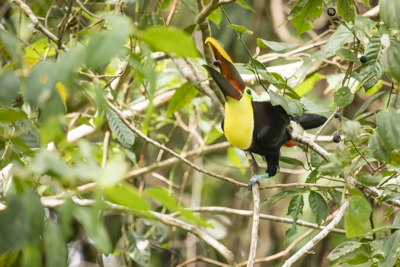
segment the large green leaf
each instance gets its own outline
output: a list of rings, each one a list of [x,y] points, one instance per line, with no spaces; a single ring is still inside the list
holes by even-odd
[[[380,14],[383,21],[389,28],[400,30],[400,17],[398,16],[398,12],[400,9],[400,2],[395,0],[382,0],[379,2],[380,10]]]
[[[0,103],[2,103],[5,107],[9,107],[16,98],[19,92],[20,88],[20,82],[19,77],[17,77],[13,71],[7,70],[5,70],[1,73],[0,78]]]
[[[177,89],[176,91],[169,102],[168,111],[167,110],[167,115],[169,115],[177,111],[183,107],[187,104],[191,102],[191,100],[197,96],[198,92],[198,90],[194,87],[188,82],[187,82]]]
[[[322,221],[326,219],[326,218],[329,214],[329,210],[325,200],[319,193],[312,191],[309,196],[309,203],[312,211],[315,217],[317,224],[320,225]]]
[[[323,9],[322,4],[322,0],[308,0],[306,5],[302,8],[301,12],[295,17],[292,20],[293,25],[296,27],[298,36],[299,36],[303,33],[309,30],[312,30],[313,28],[309,22],[308,23],[309,19],[312,23],[315,23],[314,19],[316,17],[320,18]]]
[[[284,50],[289,49],[293,49],[298,47],[300,45],[296,44],[289,44],[280,42],[268,41],[265,40],[260,38],[257,38],[257,44],[260,49],[269,48],[276,52],[281,52]]]
[[[109,108],[106,109],[106,114],[109,126],[112,131],[116,136],[118,140],[122,143],[122,145],[129,148],[133,145],[135,138],[135,136],[133,132],[126,126],[115,112]]]
[[[388,150],[382,141],[378,133],[375,133],[370,136],[369,143],[372,154],[375,158],[382,161],[386,161],[390,158],[391,152],[392,151]]]
[[[138,192],[136,188],[126,183],[121,186],[105,187],[104,191],[111,202],[124,206],[137,211],[144,212],[148,212],[149,208],[146,202],[140,197]]]
[[[379,184],[381,180],[379,177],[376,177],[369,173],[363,172],[361,172],[356,175],[357,182],[358,181],[367,186],[375,186]]]
[[[276,93],[272,90],[269,90],[269,94],[271,103],[274,107],[275,106],[279,105],[284,108],[287,113],[290,114],[290,110],[289,105],[286,99],[282,96]]]
[[[109,18],[108,23],[112,30],[101,32],[91,37],[88,45],[86,49],[86,55],[85,60],[87,67],[97,67],[108,62],[110,58],[119,53],[123,48],[123,46],[127,40],[130,30],[131,22],[127,19],[122,16],[118,15],[114,15]]]
[[[325,47],[325,52],[327,57],[333,56],[336,50],[340,48],[343,45],[350,42],[354,42],[354,38],[353,33],[348,29],[354,28],[357,38],[361,40],[362,39],[374,28],[377,23],[361,15],[356,15],[354,27],[352,22],[347,24],[348,28],[341,24],[338,29],[333,33]]]
[[[355,241],[346,241],[348,242],[344,242],[334,248],[328,256],[328,260],[329,259],[332,261],[337,259],[357,249],[362,246],[363,243]]]
[[[304,201],[303,195],[297,195],[292,198],[292,199],[289,205],[287,215],[290,215],[293,219],[293,223],[292,227],[287,230],[285,234],[285,239],[289,238],[297,233],[297,226],[296,221],[298,220],[298,216],[303,213]]]
[[[382,59],[382,63],[386,73],[388,73],[388,74],[399,82],[400,82],[400,43],[395,38],[391,38],[390,44],[389,48],[387,48],[383,55]]]
[[[354,96],[349,87],[346,86],[341,88],[336,92],[334,94],[334,102],[341,108],[342,108],[350,104],[351,104],[354,99]]]
[[[399,246],[400,236],[400,230],[397,230],[396,232],[387,238],[382,247],[382,251],[386,254],[385,258],[383,260],[379,261],[379,267],[390,267],[394,266],[397,260],[399,253],[399,249],[398,251]]]
[[[193,41],[187,33],[178,29],[170,27],[169,28],[159,27],[152,27],[144,31],[139,33],[139,38],[147,43],[157,51],[163,51],[173,53],[181,57],[198,57],[199,53],[195,46]]]
[[[343,17],[346,22],[349,22],[354,21],[355,17],[355,9],[354,5],[353,0],[338,0],[337,5],[338,14]]]
[[[49,221],[44,229],[43,238],[45,251],[46,261],[46,266],[66,266],[68,257],[67,256],[68,252],[66,242],[62,237],[62,233],[59,225],[53,222]]]
[[[341,48],[335,51],[336,55],[342,58],[350,61],[357,62],[358,60],[358,58],[353,51],[350,50],[345,48]]]
[[[379,136],[381,137],[382,141],[389,150],[396,149],[400,149],[400,115],[393,108],[389,108],[378,113],[376,122],[378,127]]]
[[[350,200],[350,204],[352,208],[357,214],[360,219],[364,221],[368,220],[372,211],[372,209],[368,201],[362,196],[353,196]]]
[[[361,115],[370,105],[382,96],[388,92],[385,91],[381,91],[383,92],[379,92],[370,97],[367,101],[365,101],[361,107],[358,110],[355,114],[353,119],[357,119],[357,117]]]
[[[358,216],[347,211],[344,217],[345,217],[345,224],[346,236],[347,238],[358,237],[363,235],[365,231],[365,221],[363,220]]]
[[[382,55],[382,46],[381,41],[382,33],[378,32],[371,36],[371,41],[368,46],[366,50],[364,55],[368,58],[368,63],[362,65],[360,73],[361,81],[364,85],[366,91],[370,89],[377,84],[379,80],[380,80],[384,73],[383,66],[379,61]]]

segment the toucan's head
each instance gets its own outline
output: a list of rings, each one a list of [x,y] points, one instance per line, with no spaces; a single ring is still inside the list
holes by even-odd
[[[250,96],[251,98],[251,91],[248,89],[245,90],[246,86],[238,71],[233,63],[231,59],[225,51],[219,44],[215,39],[210,37],[206,39],[206,43],[210,46],[216,60],[213,64],[220,69],[221,74],[213,68],[207,65],[203,65],[224,94],[226,99],[229,97],[239,100],[241,99],[243,95]]]

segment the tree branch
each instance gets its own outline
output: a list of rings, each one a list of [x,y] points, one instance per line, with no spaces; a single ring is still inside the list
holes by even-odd
[[[328,235],[339,223],[343,217],[345,212],[349,207],[349,202],[346,200],[342,205],[339,210],[339,211],[332,221],[326,226],[326,228],[319,233],[313,238],[304,246],[291,257],[286,261],[282,267],[288,267],[293,265],[300,257],[306,253],[312,248],[320,241]]]
[[[27,4],[26,4],[20,0],[13,0],[14,3],[19,6],[22,10],[30,19],[35,29],[39,30],[56,44],[58,45],[60,41],[57,37],[41,24],[36,16]],[[61,48],[65,51],[69,51],[69,50],[65,45],[61,43]]]

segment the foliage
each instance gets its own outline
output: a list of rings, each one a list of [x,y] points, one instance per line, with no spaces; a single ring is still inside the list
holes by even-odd
[[[262,212],[282,217],[259,228],[268,234],[268,240],[260,239],[261,244],[269,243],[268,255],[286,249],[287,245],[297,240],[293,250],[301,250],[304,230],[298,220],[314,223],[314,227],[326,225],[345,200],[351,204],[338,228],[344,228],[346,235],[328,235],[329,242],[315,248],[316,254],[327,255],[332,264],[389,267],[399,263],[400,214],[395,207],[399,207],[400,189],[396,179],[400,171],[400,103],[399,96],[400,68],[399,17],[394,12],[400,8],[398,1],[379,0],[382,24],[359,14],[360,9],[368,10],[369,1],[337,0],[287,0],[290,13],[281,27],[302,38],[296,43],[256,19],[267,19],[259,2],[242,0],[222,6],[213,6],[214,1],[204,1],[205,9],[195,1],[135,1],[55,2],[47,1],[25,1],[34,15],[26,17],[17,2],[8,6],[0,25],[0,186],[0,266],[68,266],[78,254],[80,259],[106,266],[175,266],[185,261],[186,249],[224,263],[228,259],[215,246],[219,244],[232,251],[237,261],[246,259],[248,221],[224,208],[228,215],[195,212],[187,207],[208,206],[248,210],[251,196],[243,186],[216,179],[213,173],[246,183],[251,174],[243,151],[227,146],[219,124],[222,118],[215,95],[217,87],[206,79],[201,64],[212,62],[207,46],[199,42],[209,35],[208,20],[200,21],[203,14],[212,22],[211,35],[225,45],[237,68],[252,88],[257,101],[270,100],[273,106],[281,105],[293,118],[309,112],[328,116],[338,113],[319,135],[329,143],[317,142],[330,155],[326,161],[311,147],[282,148],[281,174],[261,183],[273,189],[261,191]],[[302,257],[301,266],[321,265],[312,254]],[[182,157],[209,173],[204,176],[182,163]],[[331,7],[337,8],[337,16],[328,20],[324,12]],[[341,143],[332,145],[330,135],[343,135]],[[285,255],[280,254],[272,265],[280,266]],[[196,233],[200,239],[194,242],[187,232]],[[32,17],[39,17],[40,28],[32,23]],[[358,60],[362,54],[369,60],[363,64]],[[281,222],[287,222],[291,218],[289,227],[281,227]],[[294,189],[284,184],[299,182]],[[291,173],[293,168],[307,174]],[[269,61],[275,61],[272,68],[266,67]]]

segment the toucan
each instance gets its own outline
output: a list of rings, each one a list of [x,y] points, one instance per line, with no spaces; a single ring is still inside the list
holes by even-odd
[[[280,149],[283,145],[288,146],[294,146],[295,144],[291,137],[291,130],[290,121],[296,121],[304,130],[315,128],[324,124],[327,119],[323,116],[315,114],[304,114],[300,117],[293,114],[288,114],[281,105],[274,106],[268,101],[258,102],[252,100],[252,91],[245,84],[234,64],[228,55],[215,39],[211,38],[206,38],[206,42],[210,46],[215,58],[213,65],[220,68],[220,72],[208,65],[203,65],[224,95],[226,100],[225,107],[225,117],[222,122],[222,128],[227,139],[233,146],[242,150],[261,155],[267,163],[267,169],[265,174],[257,175],[249,180],[248,189],[250,191],[254,182],[260,182],[262,178],[269,178],[275,176],[279,168]]]

